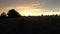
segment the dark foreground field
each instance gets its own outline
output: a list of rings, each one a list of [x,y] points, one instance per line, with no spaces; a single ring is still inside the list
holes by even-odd
[[[51,17],[46,16],[36,17],[32,16],[34,17],[22,17],[12,18],[0,19],[0,33],[3,34],[60,34],[60,17],[50,16]]]

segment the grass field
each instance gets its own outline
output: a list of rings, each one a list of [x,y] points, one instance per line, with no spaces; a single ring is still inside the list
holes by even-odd
[[[6,33],[11,34],[17,34],[15,33],[24,34],[60,34],[60,17],[56,16],[58,17],[50,16],[51,17],[47,16],[33,16],[31,17],[22,17],[12,18],[0,19],[0,32],[3,34],[8,34]]]

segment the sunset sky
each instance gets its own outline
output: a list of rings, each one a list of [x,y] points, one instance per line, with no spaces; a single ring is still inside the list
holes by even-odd
[[[38,16],[42,14],[46,15],[59,14],[60,14],[60,0],[0,0],[0,13],[4,12],[8,12],[10,9],[14,9],[20,13],[20,14],[24,16],[25,15]]]

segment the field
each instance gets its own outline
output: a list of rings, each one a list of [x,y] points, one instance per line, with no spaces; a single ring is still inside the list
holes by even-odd
[[[0,32],[3,34],[18,34],[16,33],[21,34],[60,34],[60,16],[27,16],[29,17],[21,16],[23,17],[12,18],[0,19]]]

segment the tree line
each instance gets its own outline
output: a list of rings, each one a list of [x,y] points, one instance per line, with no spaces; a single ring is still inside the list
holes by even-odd
[[[12,10],[9,10],[7,14],[5,12],[1,13],[0,18],[12,18],[21,17],[21,15],[14,9],[10,9]]]
[[[15,9],[10,9],[12,10],[9,10],[7,14],[5,12],[1,13],[0,18],[12,18],[21,17],[21,13],[20,15]],[[45,15],[46,16],[60,16],[60,15],[56,14],[57,15],[52,14],[54,15]],[[40,16],[44,16],[43,14]]]

